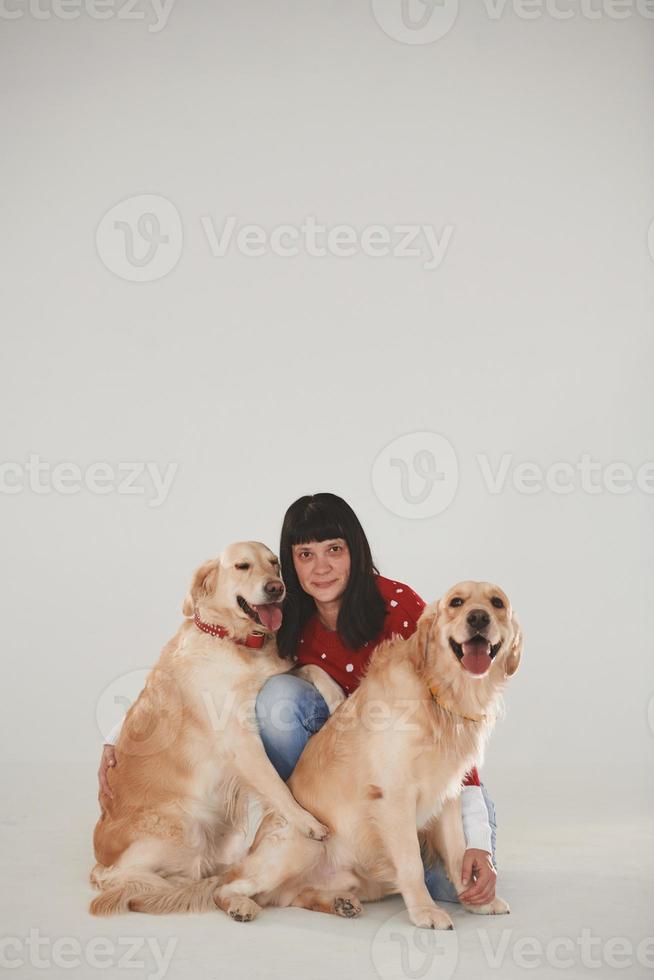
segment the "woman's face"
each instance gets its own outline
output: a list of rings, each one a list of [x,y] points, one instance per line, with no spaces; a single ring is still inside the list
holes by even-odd
[[[293,546],[293,556],[294,566],[302,589],[319,602],[331,602],[340,598],[343,594],[347,585],[350,571],[350,554],[346,541],[340,538],[318,542],[314,541]]]

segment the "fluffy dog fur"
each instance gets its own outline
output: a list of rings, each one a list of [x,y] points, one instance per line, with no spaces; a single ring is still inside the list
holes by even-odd
[[[252,919],[264,905],[298,906],[352,917],[361,911],[361,903],[400,891],[415,926],[452,929],[450,916],[433,902],[424,883],[423,853],[439,854],[458,893],[464,892],[461,871],[465,848],[459,804],[461,781],[471,767],[479,764],[501,702],[501,692],[506,681],[518,668],[522,650],[522,635],[506,594],[490,583],[461,582],[425,611],[412,638],[387,641],[374,652],[366,675],[357,689],[308,743],[288,783],[296,799],[330,827],[330,838],[322,843],[309,840],[271,814],[263,820],[249,854],[226,874],[214,896],[217,905],[238,921]],[[509,911],[506,903],[499,897],[486,906],[468,907],[471,912],[491,915]]]
[[[91,913],[104,916],[125,911],[176,912],[215,908],[211,897],[219,879],[215,876],[245,853],[248,799],[254,795],[283,822],[295,827],[300,837],[324,838],[327,829],[295,801],[267,758],[254,720],[254,702],[261,685],[272,675],[286,671],[290,665],[277,654],[272,615],[284,595],[277,559],[263,544],[248,542],[229,546],[219,558],[207,562],[197,570],[183,606],[184,615],[228,628],[230,635],[222,638],[201,631],[189,617],[164,649],[141,694],[128,713],[116,747],[116,767],[107,773],[113,799],[100,794],[101,815],[94,832],[96,864],[90,880],[101,891],[91,904]],[[250,648],[236,642],[254,631],[266,635],[262,648]]]

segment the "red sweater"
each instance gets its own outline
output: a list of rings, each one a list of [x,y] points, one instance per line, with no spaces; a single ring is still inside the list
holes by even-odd
[[[337,631],[327,630],[315,614],[307,621],[300,638],[296,660],[298,665],[314,664],[325,670],[343,689],[347,695],[351,694],[358,686],[373,651],[379,644],[395,635],[407,638],[414,633],[419,618],[426,604],[409,586],[377,575],[376,580],[380,592],[386,604],[386,615],[382,629],[377,637],[355,650],[350,650],[342,641]],[[479,785],[479,778],[475,768],[466,777],[463,785]]]

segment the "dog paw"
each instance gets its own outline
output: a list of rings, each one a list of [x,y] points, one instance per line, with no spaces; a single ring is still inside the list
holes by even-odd
[[[442,930],[452,930],[454,927],[453,922],[449,915],[443,910],[436,906],[431,907],[415,908],[408,910],[411,921],[416,926],[422,928],[428,928]]]
[[[343,895],[334,899],[333,906],[334,913],[343,917],[351,918],[360,915],[362,911],[362,907],[355,895]]]
[[[500,897],[496,896],[491,902],[481,906],[475,906],[464,904],[464,908],[468,911],[480,915],[501,915],[510,913],[510,908],[507,902]]]
[[[343,693],[327,699],[325,699],[327,704],[330,716],[339,708],[341,704],[345,702],[346,698],[345,694]]]
[[[321,841],[326,840],[329,836],[329,829],[307,813],[299,826],[299,828],[304,835],[313,840]]]
[[[228,901],[225,906],[225,910],[230,917],[235,921],[242,922],[248,922],[255,918],[261,910],[260,906],[252,900],[246,897],[237,896]]]

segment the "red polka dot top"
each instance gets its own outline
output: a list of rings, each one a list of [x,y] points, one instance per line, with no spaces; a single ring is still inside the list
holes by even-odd
[[[321,667],[350,695],[357,687],[373,651],[380,643],[396,634],[406,638],[413,634],[418,620],[425,606],[424,602],[409,586],[376,575],[377,586],[386,604],[386,615],[383,628],[376,638],[353,651],[344,644],[337,631],[330,631],[321,623],[317,613],[308,620],[301,635],[297,653],[297,665],[314,664]]]

